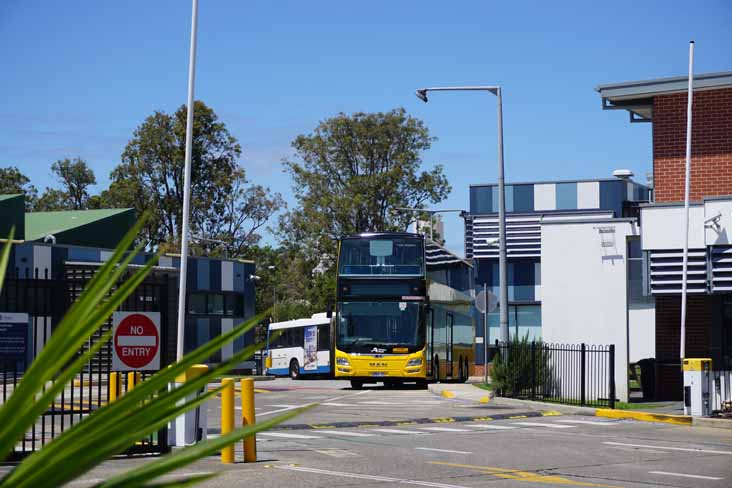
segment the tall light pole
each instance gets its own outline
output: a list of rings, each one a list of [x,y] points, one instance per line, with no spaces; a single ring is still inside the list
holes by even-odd
[[[688,260],[689,222],[689,211],[690,189],[691,165],[692,123],[693,85],[693,66],[694,40],[689,43],[689,66],[688,83],[687,106],[687,119],[685,173],[684,216],[683,225],[684,241],[682,267],[682,286],[681,309],[680,348],[680,357],[682,365],[685,356],[687,301],[687,282]]]
[[[498,86],[460,86],[458,87],[439,87],[425,88],[416,90],[416,96],[426,104],[428,100],[427,93],[431,91],[487,91],[497,96],[497,122],[498,144],[498,179],[499,201],[499,280],[500,290],[499,294],[500,318],[500,340],[506,343],[509,339],[508,324],[508,301],[507,278],[506,238],[505,223],[505,194],[504,171],[503,133],[502,100],[502,88]]]
[[[192,0],[192,13],[189,61],[187,109],[185,156],[184,175],[184,188],[182,218],[181,245],[180,257],[181,261],[179,284],[177,328],[177,351],[176,358],[179,362],[184,354],[185,318],[187,267],[190,201],[192,144],[193,137],[194,95],[196,50],[198,4],[198,0]]]
[[[272,282],[273,304],[272,310],[273,312],[273,316],[275,315],[276,309],[275,310],[276,302],[276,285],[275,281],[274,272],[276,268],[277,267],[273,265],[269,265],[268,270],[272,273],[271,276]]]
[[[434,225],[434,215],[441,213],[459,213],[464,211],[460,209],[440,209],[436,210],[416,208],[404,207],[394,207],[393,210],[402,211],[406,211],[420,213],[428,213],[430,217],[430,240],[434,241],[434,231],[433,233]]]

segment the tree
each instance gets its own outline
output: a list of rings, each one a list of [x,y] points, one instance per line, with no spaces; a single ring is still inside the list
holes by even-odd
[[[295,196],[300,206],[282,218],[282,229],[292,242],[301,243],[313,250],[319,259],[329,260],[331,268],[335,257],[335,240],[342,235],[361,232],[405,230],[414,219],[414,214],[395,212],[395,207],[423,208],[428,202],[437,203],[445,199],[451,189],[440,164],[429,171],[421,171],[421,153],[430,148],[433,139],[423,122],[407,114],[404,109],[396,109],[386,113],[356,113],[350,116],[342,113],[320,123],[312,134],[298,136],[292,144],[298,160],[284,160],[285,168],[293,178]]]
[[[352,115],[341,114],[321,122],[311,134],[298,136],[292,144],[296,154],[295,160],[285,160],[284,164],[293,179],[294,193],[299,205],[279,219],[283,245],[282,292],[290,300],[305,300],[313,311],[324,311],[331,302],[335,285],[334,271],[337,239],[342,235],[373,231],[404,231],[415,218],[414,213],[395,212],[395,207],[423,208],[427,203],[438,203],[448,196],[450,187],[440,165],[428,171],[421,170],[423,151],[428,150],[433,140],[423,122],[406,114],[402,108],[385,113],[356,113]]]
[[[241,154],[241,147],[212,109],[196,100],[193,133],[191,176],[191,232],[193,248],[211,255],[224,254],[235,255],[259,239],[257,232],[271,216],[283,206],[284,202],[279,194],[272,194],[268,188],[251,185],[237,161]],[[137,128],[122,155],[122,162],[112,171],[110,188],[101,195],[102,200],[114,206],[133,207],[140,213],[150,210],[154,216],[142,232],[150,247],[178,248],[182,229],[183,183],[187,109],[184,104],[172,115],[156,111]]]
[[[16,194],[23,193],[25,196],[25,204],[26,210],[32,210],[37,196],[37,189],[30,183],[30,179],[17,168],[13,166],[0,168],[0,194]]]
[[[35,211],[54,211],[67,210],[71,209],[69,202],[68,194],[62,190],[51,188],[46,188],[42,195],[36,200],[33,209]]]
[[[62,160],[58,160],[52,164],[51,170],[59,180],[63,187],[63,192],[65,195],[65,205],[67,209],[79,210],[87,208],[87,202],[90,198],[88,190],[89,186],[96,184],[96,179],[94,174],[85,161],[79,157],[72,160],[67,158]]]

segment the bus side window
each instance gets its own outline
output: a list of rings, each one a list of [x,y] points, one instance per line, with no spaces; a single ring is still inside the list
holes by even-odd
[[[330,334],[329,325],[320,325],[318,328],[318,345],[317,349],[320,351],[326,351],[330,349]]]

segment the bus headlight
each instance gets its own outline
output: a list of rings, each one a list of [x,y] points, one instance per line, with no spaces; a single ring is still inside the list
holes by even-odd
[[[412,358],[414,359],[410,359],[407,364],[406,367],[414,367],[421,366],[423,361],[422,362],[422,358]]]
[[[347,358],[343,357],[340,357],[336,358],[336,364],[339,366],[344,366],[349,367],[351,366],[350,362]]]

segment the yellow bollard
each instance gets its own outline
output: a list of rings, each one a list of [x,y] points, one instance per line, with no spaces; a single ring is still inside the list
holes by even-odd
[[[256,423],[255,416],[254,381],[252,378],[241,379],[240,385],[241,391],[242,419],[242,427],[253,425]],[[252,435],[244,438],[243,443],[244,456],[245,462],[256,462],[257,458],[256,449],[256,436]]]
[[[129,371],[127,374],[127,387],[126,391],[128,392],[132,390],[134,388],[136,381],[137,373],[133,371]]]
[[[113,403],[111,402],[116,401],[119,395],[119,373],[115,372],[111,372],[109,376],[108,385],[108,403]]]
[[[234,427],[234,380],[231,378],[223,378],[222,383],[223,389],[221,393],[221,435],[223,436],[233,431]],[[221,453],[221,463],[233,463],[235,459],[234,443],[230,445],[222,448]]]

